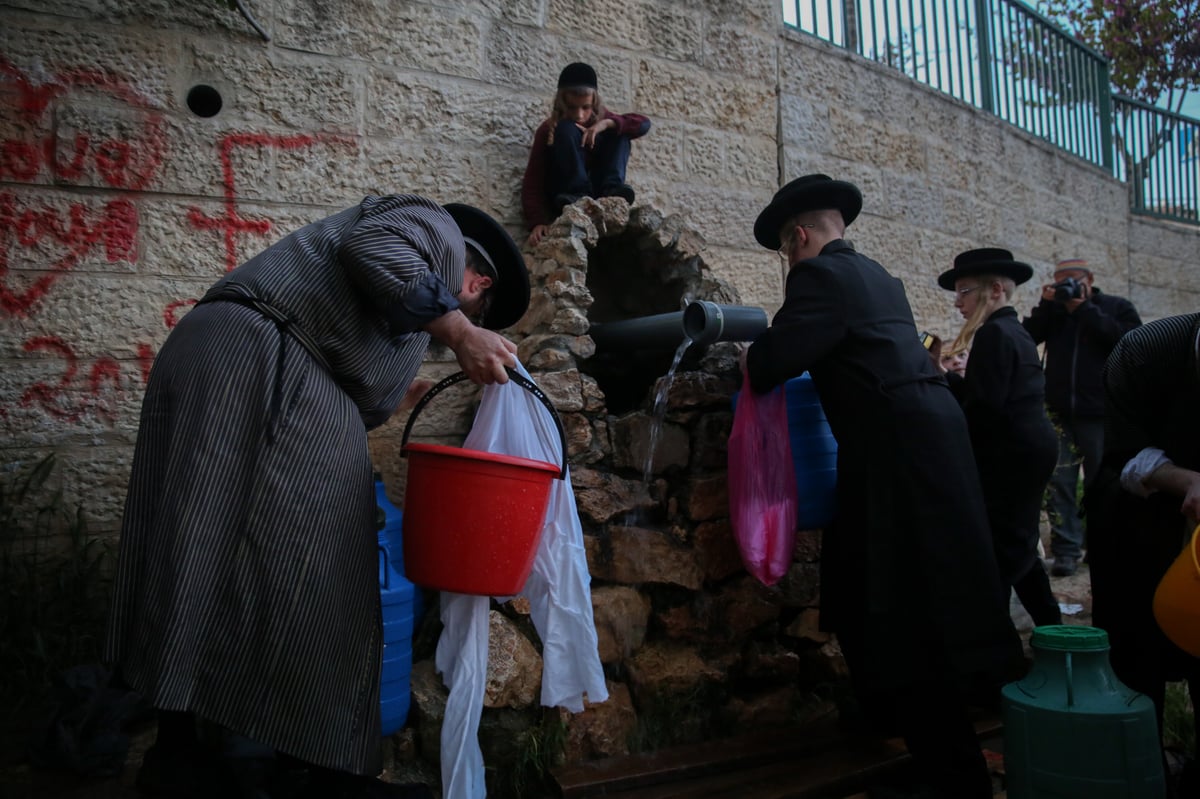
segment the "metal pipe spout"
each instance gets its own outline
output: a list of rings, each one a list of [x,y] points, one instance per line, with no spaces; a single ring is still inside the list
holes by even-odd
[[[768,328],[769,321],[766,312],[760,308],[717,304],[708,300],[690,303],[684,311],[653,315],[627,320],[592,324],[588,332],[599,351],[630,351],[646,349],[675,350],[686,340],[704,346],[720,341],[751,341]]]

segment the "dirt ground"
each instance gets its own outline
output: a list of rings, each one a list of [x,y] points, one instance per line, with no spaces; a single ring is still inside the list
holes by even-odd
[[[140,799],[133,782],[144,751],[153,743],[154,731],[152,722],[135,732],[125,767],[121,775],[106,779],[82,779],[70,776],[34,770],[26,763],[9,763],[9,758],[5,757],[5,766],[0,769],[0,797],[7,799]],[[1076,574],[1069,577],[1051,577],[1051,586],[1062,608],[1064,624],[1089,625],[1091,621],[1090,575],[1086,563],[1081,563]],[[1004,797],[1003,784],[1002,740],[990,740],[983,743],[994,771],[997,797]],[[1026,644],[1033,627],[1032,621],[1014,597],[1011,607],[1014,621]],[[1045,564],[1048,571],[1054,561],[1046,559]],[[866,799],[864,794],[850,799]],[[1048,548],[1048,533],[1043,543]]]

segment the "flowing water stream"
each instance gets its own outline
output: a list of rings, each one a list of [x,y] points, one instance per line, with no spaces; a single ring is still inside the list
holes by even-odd
[[[643,473],[644,482],[648,487],[653,470],[653,459],[665,417],[668,396],[676,370],[686,351],[693,343],[691,339],[685,336],[681,344],[675,353],[673,361],[666,375],[658,382],[658,386],[653,407],[649,444],[647,449]]]

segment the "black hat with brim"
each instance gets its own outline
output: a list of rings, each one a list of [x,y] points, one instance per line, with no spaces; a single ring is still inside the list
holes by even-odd
[[[1033,276],[1033,268],[1028,264],[1014,260],[1011,251],[999,248],[980,248],[963,252],[955,257],[953,268],[941,274],[938,278],[939,286],[947,290],[954,290],[956,281],[963,278],[991,275],[1011,278],[1017,286],[1027,281]]]
[[[482,321],[484,327],[494,330],[504,329],[514,324],[526,313],[530,300],[530,286],[528,273],[522,253],[505,228],[490,216],[479,209],[465,204],[451,203],[443,206],[455,221],[464,237],[479,245],[496,271],[494,295]]]
[[[801,212],[814,210],[835,209],[840,211],[845,224],[849,225],[860,213],[862,206],[862,194],[854,184],[833,179],[823,174],[810,174],[793,180],[777,191],[771,202],[758,216],[754,225],[754,234],[757,241],[766,248],[776,250],[781,246],[780,229],[792,217]]]

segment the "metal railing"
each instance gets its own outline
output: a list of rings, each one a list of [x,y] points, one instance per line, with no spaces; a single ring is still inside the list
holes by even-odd
[[[1152,216],[1196,223],[1200,220],[1200,121],[1168,112],[1133,99],[1116,95],[1114,99],[1115,148],[1117,155],[1115,175],[1130,185],[1132,210]]]
[[[1111,94],[1107,59],[1069,36],[1050,20],[1017,0],[783,0],[784,20],[790,26],[890,66],[923,83],[991,113],[1008,122],[1106,170],[1130,184],[1134,212],[1198,223],[1197,177],[1200,172],[1198,121]]]

